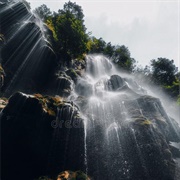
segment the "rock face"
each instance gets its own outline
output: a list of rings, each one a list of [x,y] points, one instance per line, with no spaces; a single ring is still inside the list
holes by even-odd
[[[49,84],[49,88],[50,94],[57,95],[57,94],[64,97],[68,97],[71,93],[72,92],[74,83],[70,76],[67,75],[66,72],[60,71],[60,72],[56,74],[54,78],[52,78],[52,82]]]
[[[1,4],[1,13],[0,11],[1,20],[0,18],[1,31],[0,33],[4,35],[5,42],[1,50],[2,58],[1,62],[5,72],[6,72],[6,76],[3,89],[4,95],[9,96],[14,92],[18,90],[22,90],[25,92],[31,93],[39,91],[40,92],[44,91],[44,88],[48,83],[51,79],[54,72],[56,65],[56,57],[53,52],[49,46],[45,41],[43,31],[42,32],[43,24],[38,26],[38,21],[28,10],[25,5],[21,2],[14,2],[10,3]]]
[[[169,143],[171,141],[180,142],[180,129],[178,125],[167,116],[159,100],[149,96],[143,96],[134,100],[124,100],[124,104],[121,104],[113,98],[113,103],[109,104],[101,103],[97,104],[95,103],[87,105],[87,109],[86,113],[89,119],[88,123],[87,138],[87,151],[88,173],[95,177],[99,177],[96,179],[136,179],[173,180],[175,179],[175,172],[177,164],[175,162],[173,158],[176,154],[176,153],[171,147]],[[179,149],[174,149],[180,153]],[[108,109],[112,108],[113,112]],[[104,113],[101,109],[104,108]]]
[[[99,70],[96,66],[96,71],[88,72],[87,71],[88,79],[85,78],[91,88],[93,93],[89,94],[89,96],[82,94],[80,90],[76,92],[79,96],[77,102],[81,108],[81,110],[86,118],[86,153],[88,174],[97,179],[102,179],[106,180],[113,179],[135,179],[142,180],[147,179],[152,180],[175,180],[176,178],[177,165],[175,159],[174,159],[180,152],[177,148],[171,147],[170,142],[180,142],[180,128],[177,122],[168,116],[159,99],[148,95],[147,92],[132,79],[123,77],[120,75],[113,74],[114,71],[94,77],[101,71],[103,60],[99,57],[93,61],[93,58],[97,58],[91,56],[90,67],[94,66],[99,63]],[[89,92],[86,89],[85,92]]]
[[[16,93],[10,98],[8,103],[1,113],[1,121],[2,135],[1,139],[2,147],[2,164],[2,179],[9,179],[13,176],[16,179],[32,179],[43,174],[48,174],[52,175],[56,174],[61,170],[69,169],[76,170],[77,168],[82,169],[84,165],[84,131],[82,119],[80,118],[78,108],[71,102],[67,102],[58,97],[50,97],[48,96],[44,97],[39,94],[33,95],[28,95],[21,93]]]

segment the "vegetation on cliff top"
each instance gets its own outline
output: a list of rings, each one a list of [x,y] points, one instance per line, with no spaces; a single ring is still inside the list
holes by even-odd
[[[78,4],[70,2],[65,3],[63,9],[58,10],[58,13],[54,12],[52,13],[48,7],[44,4],[34,10],[39,16],[47,25],[52,32],[53,36],[51,40],[55,50],[59,57],[65,64],[69,64],[72,59],[79,59],[83,58],[85,53],[100,53],[105,55],[110,58],[117,68],[123,71],[137,73],[145,75],[146,79],[146,82],[160,86],[169,96],[179,102],[180,100],[179,94],[180,78],[180,74],[177,67],[175,66],[174,61],[169,59],[160,57],[156,59],[151,60],[151,65],[144,68],[138,66],[135,59],[131,57],[131,54],[128,48],[124,45],[112,45],[111,42],[106,42],[101,38],[97,38],[90,35],[92,33],[88,33],[84,23],[84,16],[82,8]]]

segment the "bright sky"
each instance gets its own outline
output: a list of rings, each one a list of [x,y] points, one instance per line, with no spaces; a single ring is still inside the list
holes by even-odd
[[[106,42],[111,42],[114,44],[124,45],[128,47],[131,53],[131,56],[137,60],[141,65],[148,65],[151,59],[155,59],[159,57],[165,57],[169,59],[173,59],[180,70],[180,62],[179,53],[180,47],[179,43],[180,37],[180,1],[178,0],[132,0],[72,0],[70,1],[75,2],[82,7],[85,17],[85,24],[89,32],[92,32],[92,35],[98,38],[102,37]],[[68,1],[56,0],[26,0],[31,3],[32,10],[33,9],[45,3],[52,11],[56,11],[63,8],[63,4]]]

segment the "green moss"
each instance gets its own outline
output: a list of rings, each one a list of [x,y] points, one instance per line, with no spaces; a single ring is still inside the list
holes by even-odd
[[[143,125],[151,125],[153,123],[149,120],[146,120],[141,123]]]
[[[42,106],[44,111],[47,113],[51,116],[56,116],[57,111],[57,107],[62,105],[63,103],[64,105],[64,101],[62,97],[58,96],[53,97],[51,96],[44,96],[40,94],[34,94],[33,96],[37,99],[38,99]]]
[[[64,171],[62,172],[58,175],[58,176],[57,180],[90,180],[90,179],[86,174],[81,171],[74,171],[76,172],[68,171]]]
[[[0,110],[2,110],[8,103],[8,99],[3,97],[1,98],[0,99]]]
[[[133,123],[136,125],[142,125],[140,126],[145,125],[151,125],[152,123],[152,122],[144,117],[139,117],[138,119],[138,117],[134,119]]]
[[[81,119],[81,117],[79,113],[75,115],[74,118],[79,119]]]
[[[0,65],[0,75],[5,75],[4,69],[3,68],[1,64]]]

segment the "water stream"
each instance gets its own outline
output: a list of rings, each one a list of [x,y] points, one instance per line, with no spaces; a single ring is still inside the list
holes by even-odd
[[[101,55],[88,55],[86,59],[87,65],[86,71],[84,77],[80,78],[75,88],[77,95],[87,98],[87,104],[81,107],[84,115],[87,119],[85,128],[85,149],[86,153],[85,164],[87,164],[88,173],[99,179],[150,179],[158,177],[158,169],[162,168],[154,162],[151,164],[153,154],[164,156],[162,147],[164,142],[168,147],[168,136],[166,133],[171,133],[178,138],[180,137],[179,131],[165,111],[159,99],[148,95],[146,90],[141,86],[136,83],[134,79],[127,75],[118,73],[108,58]],[[157,174],[152,175],[152,170],[155,166]],[[163,123],[167,123],[170,127],[165,129],[165,125],[163,128]],[[162,139],[161,134],[167,137],[167,139]]]

